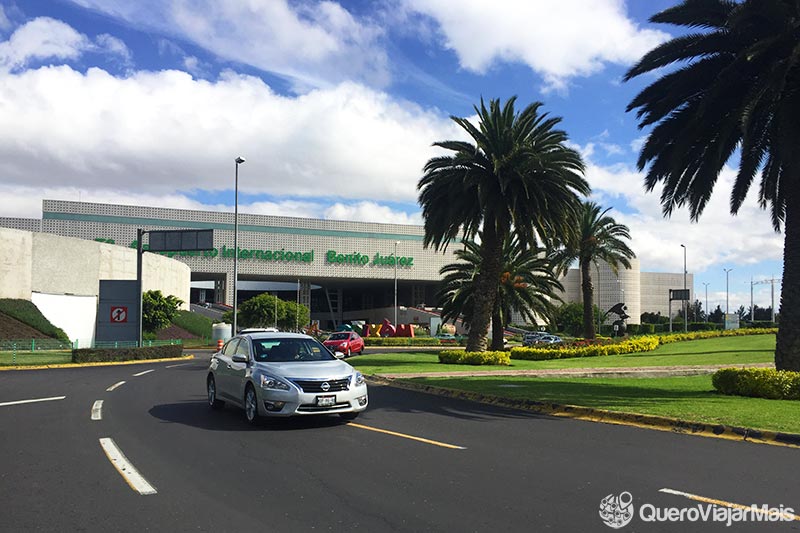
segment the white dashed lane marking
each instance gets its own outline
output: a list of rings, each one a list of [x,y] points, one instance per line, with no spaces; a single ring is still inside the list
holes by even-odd
[[[110,392],[114,390],[127,382],[124,381],[121,381],[113,385],[106,389],[107,392]]]
[[[144,371],[134,374],[133,376],[135,377],[138,377],[155,371],[155,369],[152,369]]]
[[[24,404],[52,401],[62,400],[66,398],[66,396],[60,396],[56,397],[52,397],[33,399],[22,400],[5,402],[0,403],[0,407]]]
[[[151,495],[157,493],[156,489],[146,480],[130,462],[111,438],[99,438],[100,444],[112,464],[129,485],[134,490],[143,495]]]
[[[102,412],[103,400],[96,400],[93,405],[91,411],[91,420],[102,420]]]

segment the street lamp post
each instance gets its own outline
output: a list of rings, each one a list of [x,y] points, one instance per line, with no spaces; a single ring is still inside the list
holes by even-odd
[[[734,269],[730,268],[728,269],[724,269],[724,270],[726,274],[726,315],[730,314],[729,313],[729,272],[733,270]]]
[[[687,296],[686,292],[687,286],[687,273],[686,250],[686,246],[683,244],[679,245],[683,248],[684,261],[683,276],[683,284],[684,296]],[[688,332],[688,298],[684,300],[684,328],[685,332]]]
[[[233,329],[232,334],[236,336],[237,330],[238,289],[238,203],[238,171],[239,165],[245,162],[244,158],[240,156],[235,159],[235,204],[234,227],[234,263],[233,286]]]
[[[709,317],[710,315],[708,307],[708,287],[709,283],[707,282],[703,282],[703,284],[705,288],[705,304],[706,318],[706,322],[709,322]]]
[[[395,241],[394,244],[394,323],[395,329],[398,325],[398,268],[397,247],[400,241]]]

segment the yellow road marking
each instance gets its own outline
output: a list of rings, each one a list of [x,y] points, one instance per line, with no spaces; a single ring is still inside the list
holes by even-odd
[[[730,508],[748,510],[754,513],[769,516],[784,517],[796,521],[800,521],[800,516],[787,512],[782,513],[776,510],[762,510],[761,508],[729,502],[722,500],[714,499],[689,493],[679,491],[667,488],[661,488],[659,492],[681,496],[696,501]]]
[[[412,440],[445,448],[462,450],[467,448],[465,447],[459,446],[428,439],[392,431],[359,424],[350,422],[347,425],[357,428],[376,432]]]

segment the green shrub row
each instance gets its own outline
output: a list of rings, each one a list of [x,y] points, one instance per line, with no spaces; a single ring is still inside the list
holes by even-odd
[[[777,328],[740,328],[742,329],[725,330],[703,331],[684,333],[672,333],[659,336],[659,340],[660,344],[667,344],[673,342],[711,338],[735,336],[773,334],[777,333]]]
[[[586,357],[614,355],[650,351],[654,350],[659,344],[658,337],[650,336],[642,336],[610,344],[595,344],[583,346],[557,346],[545,348],[523,347],[516,347],[511,349],[511,359],[526,360],[545,360],[565,358]]]
[[[775,328],[751,328],[747,329],[712,331],[700,331],[685,333],[675,333],[664,335],[648,335],[629,338],[612,344],[593,344],[584,346],[566,345],[555,345],[551,347],[516,347],[511,349],[511,358],[525,360],[543,360],[567,358],[601,356],[643,352],[655,350],[659,345],[674,342],[729,336],[751,335],[777,333]]]
[[[24,323],[50,337],[58,339],[65,342],[70,342],[70,340],[64,331],[56,327],[47,320],[41,312],[31,301],[19,299],[0,299],[0,312],[12,317],[19,321]]]
[[[441,344],[438,339],[431,337],[365,337],[364,340],[366,346],[433,346]]]
[[[72,362],[77,363],[100,362],[112,362],[136,360],[143,360],[180,357],[182,353],[183,346],[178,344],[176,345],[167,345],[137,348],[100,348],[76,349],[72,351]]]
[[[510,365],[510,355],[508,351],[467,352],[463,350],[447,350],[439,353],[439,362],[445,364],[487,365]]]
[[[774,399],[800,400],[800,372],[786,371],[780,371],[768,368],[725,368],[716,372],[712,377],[712,383],[716,390],[722,394]]]
[[[213,321],[209,318],[201,314],[183,310],[180,310],[172,320],[173,324],[185,330],[198,337],[205,338],[211,338],[212,334],[212,327]]]

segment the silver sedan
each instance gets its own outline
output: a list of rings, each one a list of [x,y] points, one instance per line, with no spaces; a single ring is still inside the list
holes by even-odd
[[[336,356],[312,337],[295,333],[259,332],[239,335],[230,339],[219,352],[213,354],[206,379],[208,403],[211,408],[222,408],[227,401],[243,408],[248,422],[253,423],[261,416],[291,416],[335,413],[348,420],[355,419],[368,405],[367,385],[362,374]]]

